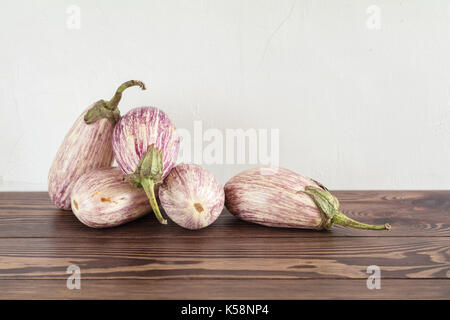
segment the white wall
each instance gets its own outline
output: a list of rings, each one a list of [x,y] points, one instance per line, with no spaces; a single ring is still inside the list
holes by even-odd
[[[280,165],[313,177],[336,189],[450,189],[450,7],[448,1],[368,1],[244,0],[140,1],[44,0],[38,1],[0,0],[0,190],[45,190],[49,166],[63,137],[81,111],[96,100],[110,97],[119,83],[131,79],[143,80],[150,87],[145,93],[134,88],[125,93],[121,105],[122,114],[135,106],[154,105],[163,108],[180,128],[192,129],[194,120],[202,119],[204,128],[280,129]],[[223,182],[249,165],[207,165]],[[69,29],[67,23],[71,15],[65,12],[71,4],[81,8],[81,29]],[[380,9],[379,30],[375,13],[371,4]]]

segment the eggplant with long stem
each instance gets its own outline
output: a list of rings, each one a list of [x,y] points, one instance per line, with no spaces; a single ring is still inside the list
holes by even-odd
[[[356,221],[348,217],[340,211],[338,199],[329,192],[323,185],[312,179],[304,177],[290,170],[282,168],[255,168],[243,172],[230,179],[225,185],[225,206],[232,214],[243,220],[250,222],[267,226],[310,229],[320,230],[329,229],[335,224],[358,229],[385,230],[391,229],[389,224],[379,225],[372,225]]]
[[[121,99],[123,90],[133,86],[140,86],[144,91],[145,85],[141,81],[131,80],[122,84],[117,90],[112,99],[108,101],[100,100],[88,107],[77,119],[65,137],[57,152],[49,171],[48,180],[48,190],[50,198],[57,207],[66,210],[71,210],[71,201],[70,196],[75,183],[81,175],[93,169],[111,166],[113,161],[113,153],[111,140],[115,124],[119,120],[120,116],[118,105]]]

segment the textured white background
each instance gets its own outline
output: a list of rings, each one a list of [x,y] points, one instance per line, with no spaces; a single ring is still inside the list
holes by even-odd
[[[224,1],[136,1],[74,1],[8,1],[0,0],[0,190],[45,190],[49,166],[63,137],[81,111],[96,100],[110,97],[119,83],[131,79],[140,79],[148,84],[149,90],[142,92],[134,88],[125,93],[121,105],[122,114],[139,105],[154,105],[164,109],[179,127],[192,129],[193,120],[204,120],[204,128],[280,129],[280,165],[318,179],[334,189],[449,189],[450,183],[450,1],[312,1],[300,0],[246,1],[242,0]],[[73,4],[81,7],[81,30],[71,30],[66,27],[67,7]],[[210,169],[224,182],[247,165],[209,165]],[[381,8],[381,30],[370,30],[365,25],[370,16],[366,11],[371,4]]]

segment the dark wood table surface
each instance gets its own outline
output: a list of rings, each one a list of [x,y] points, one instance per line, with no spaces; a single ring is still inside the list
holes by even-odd
[[[344,213],[361,221],[379,224],[388,222],[393,226],[391,231],[365,231],[336,227],[331,231],[315,231],[261,227],[238,220],[225,210],[214,225],[199,231],[187,231],[170,222],[167,226],[160,225],[152,214],[123,226],[109,229],[91,229],[81,224],[72,213],[54,208],[46,193],[0,193],[0,299],[450,299],[450,191],[336,191]],[[75,264],[81,269],[81,290],[67,290],[67,267]],[[367,266],[379,265],[381,273],[381,288],[369,290],[366,283],[368,277]]]

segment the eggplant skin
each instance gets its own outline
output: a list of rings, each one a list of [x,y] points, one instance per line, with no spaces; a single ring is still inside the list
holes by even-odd
[[[146,153],[151,143],[160,150],[163,150],[163,173],[162,178],[165,178],[175,164],[178,155],[180,139],[176,132],[176,128],[167,115],[160,109],[153,107],[140,107],[131,110],[123,116],[117,123],[114,129],[113,136],[113,148],[116,161],[118,165],[125,174],[129,174],[134,173],[137,168],[139,163]]]
[[[84,115],[94,105],[90,105],[77,119],[65,137],[57,152],[50,169],[48,179],[48,190],[50,198],[56,207],[65,210],[71,210],[71,201],[70,196],[73,186],[80,176],[93,169],[111,166],[113,162],[112,139],[112,135],[114,127],[111,121],[104,118],[89,125],[84,122]]]
[[[171,220],[186,229],[195,230],[206,227],[213,223],[220,215],[223,209],[225,197],[223,188],[214,175],[206,169],[194,164],[179,164],[172,169],[159,189],[159,199],[164,210]]]
[[[116,167],[112,168],[101,168],[90,171],[81,176],[74,186],[71,196],[72,210],[76,217],[84,224],[90,227],[99,228],[114,227],[132,221],[141,217],[150,212],[151,208],[144,190],[135,188],[129,183],[123,179],[123,174],[119,168]]]
[[[309,229],[322,229],[322,216],[319,210],[309,195],[303,193],[306,186],[319,186],[316,182],[290,170],[282,168],[266,168],[262,167],[251,169],[238,174],[229,180],[225,185],[225,206],[232,214],[241,219],[250,222],[266,226]]]

